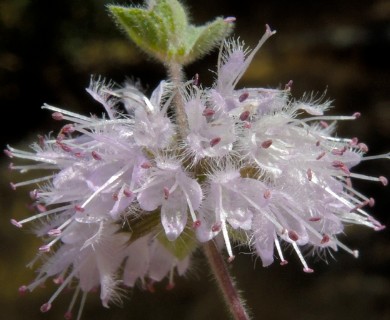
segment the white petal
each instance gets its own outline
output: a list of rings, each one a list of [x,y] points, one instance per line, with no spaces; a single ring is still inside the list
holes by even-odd
[[[128,251],[128,256],[124,270],[123,275],[123,279],[124,285],[128,286],[133,287],[135,283],[138,278],[143,278],[148,270],[150,258],[149,253],[148,243],[149,239],[148,237],[142,237],[130,245]]]
[[[203,193],[201,188],[199,184],[196,180],[190,178],[182,174],[177,179],[180,186],[183,191],[185,192],[188,197],[188,199],[191,203],[193,210],[197,210],[199,207],[201,203],[203,197]]]
[[[161,222],[164,228],[167,238],[171,241],[175,240],[181,233],[184,229],[187,222],[187,203],[184,195],[181,190],[177,190],[169,195],[168,200],[164,201],[161,210]]]
[[[156,209],[161,205],[163,197],[164,197],[164,189],[165,185],[163,183],[159,183],[159,184],[148,187],[146,185],[146,189],[140,192],[137,198],[141,208],[144,210],[148,211],[152,211]]]
[[[274,245],[275,233],[274,226],[263,214],[258,214],[254,219],[253,226],[255,239],[254,242],[254,246],[256,250],[262,261],[263,267],[266,267],[273,263],[274,259],[273,255],[274,251]]]
[[[171,253],[164,248],[156,238],[154,245],[155,246],[153,252],[151,252],[151,259],[149,268],[149,272],[148,276],[155,281],[161,281],[170,271],[172,267],[174,262],[174,258]]]

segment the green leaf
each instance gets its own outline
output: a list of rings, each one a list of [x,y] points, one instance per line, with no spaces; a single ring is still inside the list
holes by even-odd
[[[177,0],[160,0],[157,5],[148,9],[150,10],[162,18],[166,28],[170,34],[171,40],[175,40],[178,36],[186,30],[188,23],[186,14],[184,9]]]
[[[219,17],[213,22],[200,26],[189,25],[185,8],[176,0],[157,0],[153,1],[149,1],[149,6],[145,8],[127,7],[112,5],[107,7],[118,24],[139,47],[151,56],[165,64],[173,62],[181,64],[187,64],[198,59],[210,51],[215,47],[232,31],[233,25],[230,20],[226,21]]]
[[[197,27],[190,26],[187,30],[187,48],[191,48],[190,49],[183,58],[182,64],[187,64],[196,60],[208,53],[217,46],[224,39],[232,32],[234,25],[230,22],[226,21],[222,18],[217,18],[216,20],[203,26]]]
[[[154,12],[153,11],[149,12],[143,9],[137,8],[128,8],[117,6],[108,6],[111,12],[119,24],[119,27],[123,28],[134,42],[143,50],[149,54],[159,59],[161,54],[162,53],[167,51],[168,47],[168,40],[164,23],[161,17]]]

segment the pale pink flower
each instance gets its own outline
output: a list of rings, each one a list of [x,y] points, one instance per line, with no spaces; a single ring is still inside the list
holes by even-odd
[[[332,106],[329,101],[309,96],[296,100],[291,97],[291,82],[281,89],[248,88],[236,89],[237,84],[262,44],[275,33],[267,25],[265,34],[253,51],[247,50],[240,41],[227,40],[219,55],[215,84],[210,88],[203,88],[193,81],[176,88],[163,80],[148,99],[136,85],[128,83],[122,88],[93,79],[87,91],[107,110],[105,117],[84,116],[48,105],[42,107],[52,111],[54,120],[67,121],[56,137],[41,137],[29,153],[9,146],[5,153],[11,157],[35,162],[35,164],[11,165],[12,169],[24,172],[34,169],[47,170],[48,174],[40,178],[11,184],[14,189],[20,186],[38,184],[31,194],[37,214],[20,221],[12,220],[13,225],[21,227],[27,222],[42,221],[35,234],[45,239],[38,256],[50,256],[42,264],[37,280],[20,291],[31,290],[52,276],[59,281],[59,288],[41,309],[47,311],[58,294],[74,279],[78,280],[76,296],[81,289],[84,294],[99,286],[103,305],[118,300],[118,285],[133,287],[137,282],[150,289],[153,283],[169,278],[169,288],[173,285],[174,274],[183,275],[189,267],[192,252],[197,245],[214,239],[225,245],[230,262],[235,256],[233,244],[238,243],[241,249],[245,246],[261,258],[263,266],[269,266],[277,255],[282,265],[287,263],[282,250],[285,244],[292,247],[301,261],[304,272],[312,272],[302,252],[302,248],[312,248],[314,252],[344,249],[357,257],[357,252],[344,245],[338,238],[346,225],[357,224],[380,230],[385,227],[367,213],[366,208],[374,205],[374,199],[363,195],[352,186],[352,179],[359,179],[387,183],[385,176],[373,177],[351,172],[352,168],[364,160],[390,159],[390,155],[366,156],[367,146],[356,138],[339,138],[334,135],[337,121],[352,121],[360,117],[359,112],[349,116],[328,116],[323,113]],[[189,128],[180,132],[168,113],[175,95],[180,93]]]

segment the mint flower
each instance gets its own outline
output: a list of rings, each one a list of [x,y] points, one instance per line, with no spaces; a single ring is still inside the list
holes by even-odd
[[[372,177],[352,172],[352,168],[362,161],[390,158],[389,154],[366,157],[368,147],[356,138],[339,138],[334,135],[337,121],[353,121],[360,117],[359,112],[349,116],[328,116],[324,114],[331,106],[331,102],[305,95],[301,100],[291,97],[291,82],[281,89],[235,88],[257,51],[274,32],[267,24],[264,36],[252,51],[237,40],[225,40],[219,55],[215,83],[210,87],[203,87],[196,81],[162,81],[148,99],[134,84],[127,83],[122,87],[93,78],[87,92],[104,107],[105,112],[101,117],[81,115],[46,104],[42,107],[52,112],[53,120],[66,122],[56,136],[40,137],[29,152],[9,147],[5,152],[10,157],[34,162],[34,164],[11,165],[11,169],[24,172],[36,169],[49,172],[40,178],[11,184],[12,188],[28,185],[37,185],[30,193],[37,213],[21,221],[11,220],[14,225],[21,228],[27,223],[40,221],[34,232],[44,240],[37,257],[41,262],[36,280],[29,285],[21,287],[20,292],[31,291],[52,277],[58,285],[58,289],[40,309],[47,312],[60,292],[76,280],[78,284],[66,317],[70,319],[76,298],[82,291],[81,313],[86,293],[99,288],[103,307],[120,300],[124,287],[133,287],[137,284],[152,291],[154,283],[168,278],[168,288],[174,287],[174,277],[184,275],[189,268],[192,254],[197,247],[214,240],[226,249],[230,262],[239,250],[248,250],[259,257],[266,268],[277,258],[282,266],[287,263],[282,247],[293,247],[305,272],[313,272],[302,252],[303,248],[322,253],[342,249],[357,257],[358,253],[344,245],[337,237],[345,231],[345,225],[358,224],[377,230],[384,229],[383,225],[370,216],[366,208],[374,205],[374,200],[358,192],[352,185],[354,178],[388,184],[384,176]],[[183,112],[185,122],[179,122],[172,114],[172,109],[178,113]]]
[[[202,189],[196,180],[188,177],[181,166],[181,162],[168,159],[156,159],[156,168],[151,168],[149,176],[143,185],[139,193],[137,198],[140,208],[146,211],[153,211],[160,208],[161,218],[161,222],[168,240],[173,241],[177,239],[183,231],[186,226],[188,212],[195,223],[197,220],[194,210],[199,208],[202,198]]]

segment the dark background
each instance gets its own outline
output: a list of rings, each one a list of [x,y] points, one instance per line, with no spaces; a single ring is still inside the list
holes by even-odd
[[[369,145],[371,155],[387,152],[390,148],[390,2],[385,0],[301,1],[260,1],[186,0],[194,22],[200,24],[219,15],[237,17],[235,34],[253,47],[264,32],[265,22],[278,31],[261,50],[238,86],[279,87],[293,79],[293,95],[298,98],[306,91],[326,92],[336,107],[329,114],[351,114],[358,110],[363,114],[360,120],[339,124],[338,136],[357,137]],[[128,77],[139,78],[149,91],[165,76],[163,68],[146,58],[118,31],[108,16],[104,5],[112,1],[40,0],[0,0],[0,71],[1,145],[28,146],[37,135],[60,129],[47,111],[39,109],[44,102],[86,114],[103,112],[85,91],[92,73],[121,83]],[[356,259],[341,250],[327,262],[309,260],[316,273],[309,275],[304,273],[294,254],[287,254],[291,264],[282,268],[276,263],[265,269],[251,255],[240,255],[231,267],[255,319],[324,319],[390,319],[390,235],[388,230],[374,232],[363,227],[349,227],[343,240],[353,248],[359,248],[361,257]],[[34,279],[34,272],[24,267],[33,258],[39,243],[27,230],[19,231],[10,225],[9,218],[27,217],[27,187],[14,192],[9,189],[9,181],[20,181],[24,178],[6,169],[10,160],[3,156],[0,161],[1,168],[0,209],[0,307],[2,319],[61,319],[71,298],[71,293],[62,294],[48,314],[41,314],[38,309],[56,289],[51,285],[20,298],[16,288]],[[226,313],[201,254],[186,279],[179,279],[174,290],[167,292],[162,284],[154,294],[136,289],[126,297],[123,307],[113,306],[109,311],[101,307],[97,293],[89,295],[83,319],[227,319]],[[389,227],[389,189],[377,184],[356,181],[355,185],[364,193],[376,198],[376,205],[370,212]],[[185,69],[189,78],[198,72],[205,86],[210,83],[218,54],[214,53]],[[380,160],[359,165],[356,170],[362,173],[390,176],[389,161]],[[117,5],[129,3],[116,0]]]

